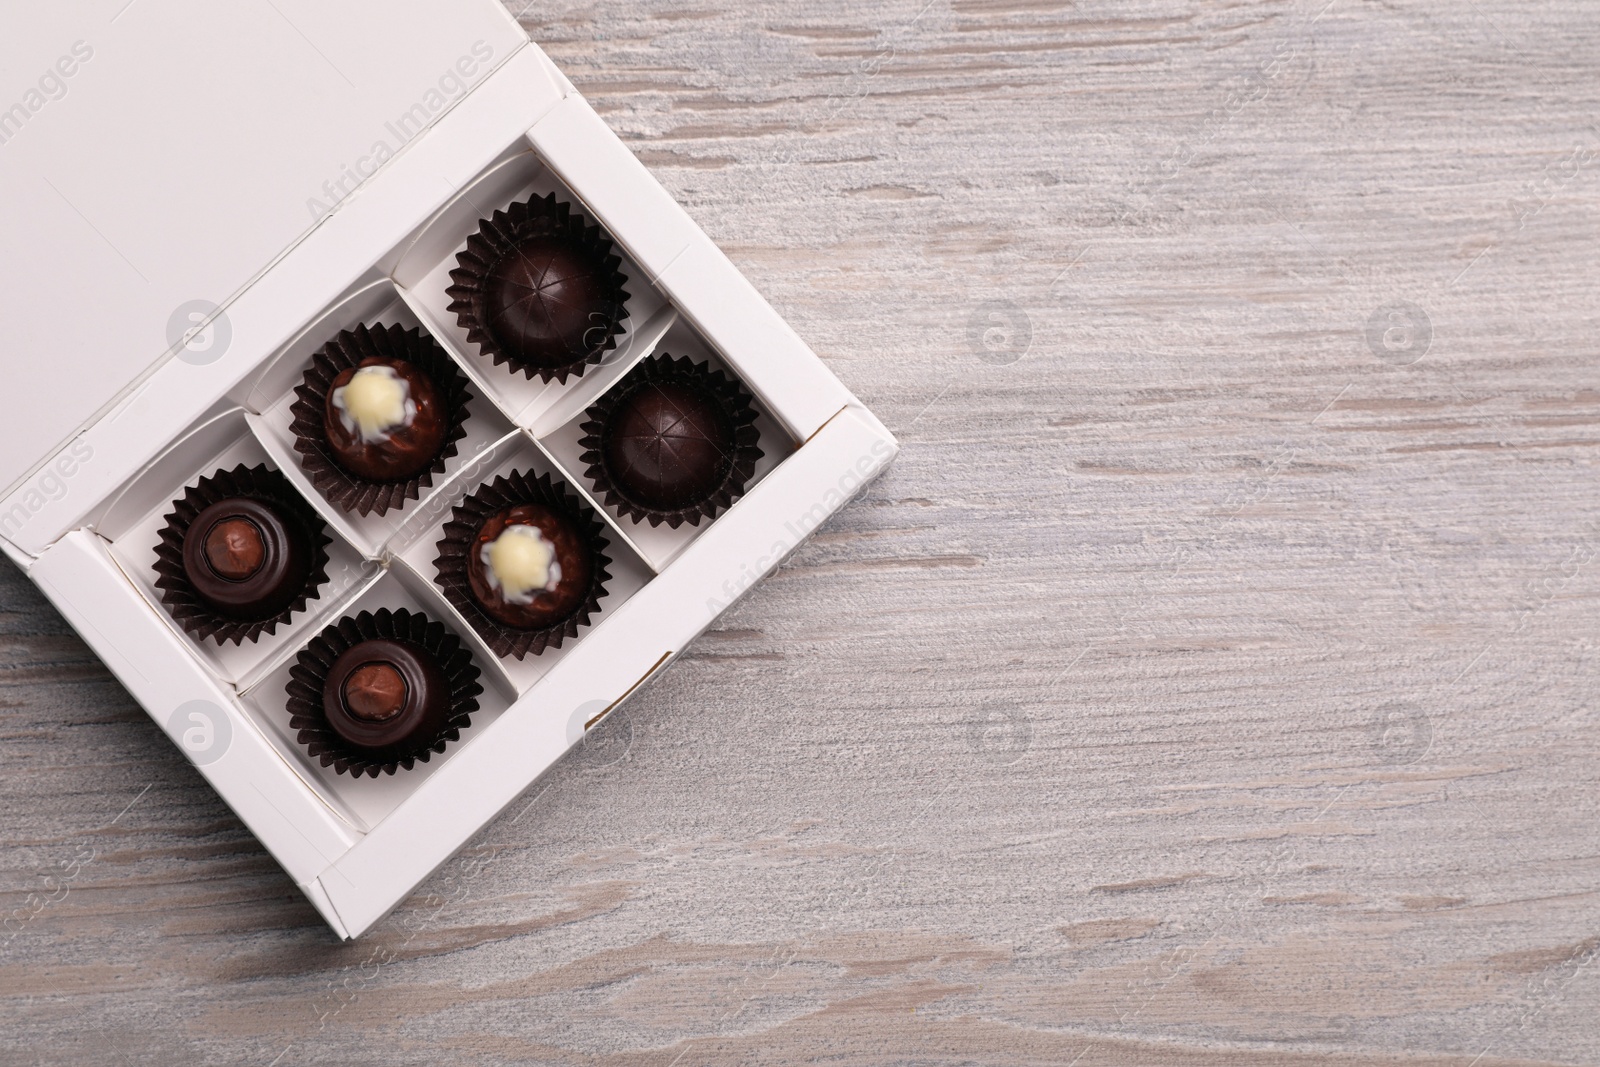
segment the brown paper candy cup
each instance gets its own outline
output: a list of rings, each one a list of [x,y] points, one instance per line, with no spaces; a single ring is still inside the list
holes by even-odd
[[[611,560],[605,550],[610,546],[602,519],[573,492],[547,475],[533,476],[531,472],[515,472],[484,485],[456,506],[438,545],[436,585],[498,657],[520,659],[541,654],[548,648],[560,648],[565,639],[574,637],[600,610],[599,601],[604,596]],[[588,595],[580,607],[559,623],[540,629],[521,629],[504,624],[483,612],[472,592],[467,571],[468,556],[484,523],[499,512],[523,504],[539,504],[566,515],[587,540],[593,557],[592,575]]]
[[[620,271],[621,258],[613,253],[614,242],[598,225],[588,224],[566,203],[558,203],[553,193],[514,204],[482,221],[458,257],[458,266],[450,272],[453,284],[447,289],[451,310],[471,341],[497,365],[506,364],[530,378],[566,383],[570,376],[580,376],[616,348],[628,314],[627,276]],[[594,304],[585,310],[587,324],[581,335],[538,360],[495,330],[488,305],[487,284],[500,262],[515,254],[520,243],[535,238],[551,239],[595,275]]]
[[[686,523],[696,527],[704,519],[712,519],[743,495],[762,455],[753,397],[736,378],[685,357],[675,359],[664,352],[643,362],[587,409],[579,446],[584,449],[581,460],[600,500],[626,517],[655,526],[665,523],[674,529]],[[660,509],[632,498],[613,479],[603,458],[607,431],[620,404],[636,392],[658,383],[683,385],[705,394],[718,404],[734,429],[734,446],[728,457],[724,478],[714,491],[698,503],[674,509]]]
[[[252,468],[241,464],[230,470],[219,470],[185,491],[182,498],[174,501],[156,548],[156,586],[161,592],[161,600],[171,616],[196,639],[238,644],[273,632],[295,614],[303,611],[327,580],[328,546],[332,540],[322,519],[281,473],[260,464]],[[262,501],[305,529],[312,546],[312,565],[304,590],[284,609],[268,618],[242,619],[223,615],[199,597],[184,565],[183,544],[190,525],[199,514],[212,504],[239,497]]]
[[[381,515],[404,508],[407,502],[418,498],[422,489],[431,486],[435,475],[445,472],[447,461],[457,454],[459,440],[466,435],[467,407],[472,398],[466,376],[431,336],[396,324],[342,331],[314,355],[290,409],[296,450],[301,456],[301,466],[314,486],[326,499],[349,512]],[[442,446],[427,469],[407,479],[391,482],[373,482],[353,474],[341,467],[328,445],[325,417],[328,394],[337,375],[371,357],[406,361],[431,379],[445,408],[449,422]]]
[[[471,714],[479,709],[478,697],[483,691],[479,669],[458,636],[421,613],[387,609],[346,617],[322,630],[298,656],[287,689],[287,707],[298,742],[325,767],[332,766],[337,773],[373,777],[428,762],[433,754],[442,754],[471,723]],[[323,687],[336,660],[348,649],[372,638],[396,641],[420,647],[436,661],[448,685],[450,707],[446,722],[435,734],[417,739],[414,749],[403,755],[379,759],[350,745],[329,723],[323,707]]]

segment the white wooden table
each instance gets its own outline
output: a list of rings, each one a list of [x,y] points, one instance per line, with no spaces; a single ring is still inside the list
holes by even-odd
[[[892,471],[368,939],[339,946],[267,855],[13,568],[0,566],[0,988],[0,1062],[8,1064],[786,1064],[1471,1065],[1600,1062],[1600,809],[1599,495],[1600,10],[1569,0],[1218,2],[997,0],[554,2],[529,5],[523,21],[653,170],[906,446]]]

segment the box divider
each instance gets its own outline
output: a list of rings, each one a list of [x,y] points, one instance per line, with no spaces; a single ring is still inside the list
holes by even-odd
[[[409,290],[395,282],[397,290],[406,304],[422,323],[424,327],[467,375],[483,399],[489,402],[514,426],[521,427],[523,410],[513,412],[505,406],[499,393],[486,378],[478,360],[461,351],[452,337],[436,323],[426,306]]]
[[[243,696],[235,698],[241,713],[266,742],[273,752],[296,779],[300,781],[322,806],[352,830],[358,840],[373,829],[373,825],[363,819],[320,780],[313,771],[301,762],[313,759],[294,742],[281,736],[267,724],[258,722],[252,709],[245,705]]]
[[[619,521],[594,495],[579,472],[570,471],[551,450],[529,432],[528,436],[543,457],[561,477],[563,481],[579,494],[582,500],[599,514],[610,531],[654,573],[659,575],[661,568],[650,554],[642,550],[632,538],[622,527]]]
[[[281,472],[336,533],[368,560],[381,559],[382,543],[371,543],[345,516],[344,512],[328,501],[316,489],[302,470],[298,454],[287,448],[265,427],[264,417],[247,411],[246,420],[255,438],[268,453]]]
[[[503,695],[513,704],[521,695],[517,685],[498,656],[494,654],[477,631],[443,594],[429,577],[423,574],[402,557],[395,557],[389,571],[407,591],[423,602],[469,645],[476,659],[489,665],[486,670],[498,679]]]
[[[480,219],[486,217],[485,209],[472,199],[472,194],[503,170],[526,164],[526,158],[531,156],[541,169],[545,166],[532,148],[528,147],[481,172],[467,184],[463,186],[419,227],[398,258],[390,277],[397,288],[407,289],[426,274],[402,279],[401,275],[406,274],[413,251],[440,225],[442,220],[464,201],[470,203]],[[463,243],[467,235],[463,234],[461,241],[455,243]]]
[[[261,415],[277,401],[279,393],[268,394],[263,392],[264,383],[278,371],[282,363],[299,350],[307,337],[321,338],[306,354],[314,354],[337,332],[329,325],[330,321],[337,321],[350,305],[360,302],[375,290],[383,290],[398,300],[400,295],[387,277],[379,277],[369,282],[355,286],[332,304],[312,322],[298,332],[269,359],[261,366],[244,395],[243,406],[254,414]],[[353,324],[340,329],[353,328]]]
[[[525,437],[524,431],[514,428],[439,484],[423,504],[414,511],[384,545],[385,557],[392,557],[407,550],[429,529],[439,522],[466,494],[461,490],[464,484],[482,477],[483,473],[497,465],[509,449],[516,447]]]
[[[537,439],[543,438],[579,416],[598,399],[623,380],[632,369],[655,352],[662,339],[678,320],[677,310],[668,302],[648,320],[629,333],[626,345],[614,351],[598,365],[591,367],[568,392],[531,422],[526,428]]]
[[[110,540],[110,536],[102,532],[106,526],[116,527],[119,506],[156,468],[199,436],[228,420],[237,417],[241,409],[230,407],[205,420],[175,439],[136,473],[130,477],[100,510],[95,521],[85,525],[86,529],[93,530]]]
[[[367,577],[355,585],[342,596],[325,604],[319,609],[308,613],[305,622],[308,626],[301,641],[287,647],[247,673],[235,686],[242,696],[250,694],[272,673],[299,654],[314,637],[382,579],[385,572],[378,564],[368,561],[371,570]]]

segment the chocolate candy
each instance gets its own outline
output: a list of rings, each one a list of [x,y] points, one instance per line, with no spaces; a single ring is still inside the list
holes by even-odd
[[[312,534],[302,519],[285,508],[264,500],[236,497],[218,501],[201,510],[184,533],[182,544],[183,572],[198,598],[221,616],[240,621],[263,621],[273,618],[305,594],[314,565],[315,547]]]
[[[331,381],[323,415],[326,442],[334,460],[351,475],[372,482],[403,482],[431,467],[443,446],[450,419],[433,381],[415,365],[405,360],[368,356],[356,367],[347,367]]]
[[[604,311],[603,264],[559,236],[526,237],[490,267],[483,281],[486,327],[498,344],[510,357],[536,368],[558,369],[584,357],[611,335],[611,317]]]
[[[579,376],[616,346],[628,313],[627,278],[610,237],[552,194],[513,203],[480,220],[478,231],[470,235],[450,274],[449,310],[481,354],[528,377],[565,383],[570,376]]]
[[[744,493],[763,454],[753,396],[737,379],[704,363],[660,353],[638,364],[620,383],[589,406],[580,428],[581,462],[600,499],[627,519],[659,526],[697,525],[731,506]]]
[[[454,633],[421,613],[386,608],[344,617],[320,631],[300,652],[291,667],[286,692],[290,729],[309,755],[338,774],[374,777],[410,769],[442,752],[470,726],[482,689],[479,670]]]
[[[399,758],[422,751],[434,744],[450,718],[450,686],[434,653],[410,641],[375,638],[358,642],[341,653],[329,669],[322,689],[322,709],[329,725],[344,742],[361,753],[376,758]]]
[[[499,511],[484,522],[467,550],[466,571],[472,598],[488,616],[501,624],[518,629],[545,629],[565,621],[588,602],[593,574],[592,552],[586,536],[566,514],[542,504],[522,504]]]
[[[678,382],[650,382],[618,401],[602,433],[602,455],[608,476],[619,491],[641,507],[662,511],[692,507],[708,499],[723,485],[732,464],[736,443],[733,425],[712,394]]]

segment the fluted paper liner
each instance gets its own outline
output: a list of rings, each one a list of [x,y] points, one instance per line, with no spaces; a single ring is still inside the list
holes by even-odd
[[[185,630],[199,640],[213,639],[217,644],[256,642],[262,633],[271,634],[296,613],[303,611],[327,580],[328,546],[332,540],[322,519],[282,474],[262,464],[251,468],[241,464],[230,470],[220,470],[202,479],[172,503],[173,511],[167,515],[156,550],[156,587],[168,612]],[[235,497],[251,498],[273,504],[305,526],[312,536],[313,562],[305,590],[290,606],[268,619],[245,621],[221,615],[198,597],[183,565],[183,540],[190,525],[200,512],[215,503]]]
[[[697,527],[702,519],[713,519],[744,493],[762,454],[752,396],[740,381],[704,362],[696,364],[688,357],[674,358],[664,352],[639,364],[621,381],[587,409],[579,444],[584,450],[581,459],[601,501],[627,517],[656,526],[665,523],[674,529],[685,523]],[[697,505],[678,509],[660,510],[633,500],[613,482],[605,466],[603,455],[604,433],[618,406],[635,392],[658,383],[677,384],[704,392],[719,403],[734,429],[735,444],[725,478],[717,490]]]
[[[422,489],[432,485],[433,476],[445,472],[447,461],[457,454],[459,440],[466,435],[467,406],[472,399],[466,376],[430,335],[397,325],[370,327],[363,325],[340,333],[314,355],[291,408],[295,450],[301,455],[301,466],[317,490],[327,499],[348,512],[380,515],[404,508],[408,500],[417,500]],[[419,474],[398,482],[373,482],[353,474],[341,467],[329,447],[325,421],[327,397],[338,374],[372,357],[410,362],[432,381],[449,419],[443,443],[431,465]]]
[[[588,224],[566,203],[558,203],[553,193],[494,211],[490,219],[480,220],[478,232],[470,236],[450,275],[453,283],[446,291],[452,302],[448,306],[472,342],[497,365],[506,364],[528,377],[565,383],[569,376],[581,376],[589,365],[599,364],[608,352],[614,350],[628,314],[627,276],[620,271],[621,258],[612,253],[614,243],[598,224]],[[570,350],[571,361],[558,367],[540,367],[524,361],[514,352],[507,352],[487,325],[484,283],[499,260],[513,252],[519,242],[534,236],[563,237],[575,253],[609,275],[603,285],[603,299],[594,311],[604,317],[602,335],[585,348]]]
[[[565,638],[577,638],[580,627],[590,624],[605,590],[611,560],[605,550],[610,546],[602,519],[573,492],[547,475],[533,476],[532,472],[518,471],[483,485],[454,508],[452,518],[444,527],[444,536],[438,543],[437,586],[498,657],[520,659],[543,653],[547,647],[560,648]],[[539,504],[566,515],[586,539],[594,557],[587,600],[566,619],[543,629],[525,629],[508,626],[484,613],[473,596],[468,577],[468,559],[478,533],[489,519],[505,509],[524,504]]]
[[[384,609],[374,612],[365,611],[328,626],[299,653],[287,689],[287,709],[299,743],[325,767],[332,765],[336,773],[377,778],[380,772],[393,775],[401,766],[410,771],[418,762],[427,763],[433,754],[442,754],[471,723],[471,714],[479,709],[478,697],[483,691],[478,667],[458,636],[420,612]],[[435,658],[449,685],[450,713],[447,722],[436,736],[419,741],[414,753],[387,760],[374,758],[349,745],[329,724],[323,706],[323,688],[334,662],[350,647],[370,639],[386,639],[420,646]]]

